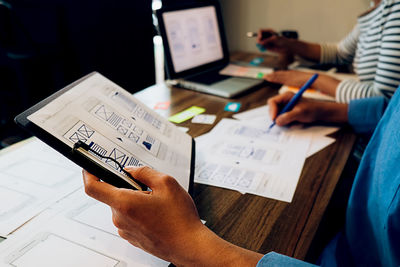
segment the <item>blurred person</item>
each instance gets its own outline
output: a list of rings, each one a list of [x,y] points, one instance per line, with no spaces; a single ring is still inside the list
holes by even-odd
[[[258,44],[272,51],[283,54],[290,54],[297,55],[308,60],[325,64],[329,63],[341,65],[352,63],[359,80],[348,79],[341,81],[326,75],[321,75],[313,85],[313,88],[336,98],[337,102],[347,103],[352,99],[356,99],[375,96],[391,97],[400,82],[400,19],[400,0],[374,0],[374,7],[358,17],[358,21],[351,33],[338,44],[312,43],[280,36],[274,31],[269,29],[261,30],[258,35]],[[298,87],[302,86],[313,74],[291,70],[293,71],[278,71],[264,77],[268,81]],[[263,31],[271,33],[269,38],[261,39]]]

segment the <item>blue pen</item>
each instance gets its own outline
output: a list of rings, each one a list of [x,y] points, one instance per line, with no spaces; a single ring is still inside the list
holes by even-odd
[[[318,76],[318,74],[314,74],[301,88],[292,98],[278,114],[278,116],[289,111],[293,109],[293,108],[297,103],[300,99],[302,95],[313,83],[317,78]],[[268,131],[276,124],[276,120],[274,119],[271,125],[269,126]]]

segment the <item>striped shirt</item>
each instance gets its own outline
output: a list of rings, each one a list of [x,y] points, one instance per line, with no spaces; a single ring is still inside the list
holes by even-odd
[[[362,98],[382,95],[390,99],[400,82],[400,0],[383,0],[373,11],[358,18],[358,22],[351,33],[338,44],[321,44],[321,63],[347,64],[352,63],[359,80],[355,80],[349,79],[341,81],[336,90],[336,100],[339,102],[348,102],[352,99]]]

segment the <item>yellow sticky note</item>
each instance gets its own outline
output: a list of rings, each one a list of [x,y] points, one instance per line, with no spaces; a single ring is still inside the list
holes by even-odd
[[[194,106],[191,107],[181,112],[174,115],[169,118],[169,121],[177,123],[180,123],[192,118],[197,115],[202,113],[205,112],[205,109],[200,107]]]

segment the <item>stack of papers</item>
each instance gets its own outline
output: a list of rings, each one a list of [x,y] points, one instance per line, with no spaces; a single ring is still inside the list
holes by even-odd
[[[36,138],[32,139],[19,146],[18,145],[5,149],[0,157],[0,236],[6,237],[12,232],[51,205],[82,186],[82,179],[81,168]]]
[[[287,202],[291,202],[306,158],[332,143],[336,140],[325,136],[338,130],[338,127],[326,127],[322,126],[304,127],[299,126],[290,128],[276,126],[269,130],[268,129],[272,121],[269,119],[268,106],[262,107],[234,115],[237,120],[229,119],[222,119],[211,132],[196,138],[196,159],[195,182],[240,191]]]
[[[88,197],[81,188],[53,205],[13,234],[0,244],[0,265],[11,266],[54,266],[65,267],[74,266],[81,267],[94,266],[98,267],[121,266],[168,266],[169,263],[149,254],[142,250],[133,246],[125,240],[118,236],[118,229],[112,224],[111,209],[104,204]]]
[[[168,266],[169,263],[157,258],[130,244],[119,236],[117,228],[113,225],[111,210],[108,206],[86,196],[82,187],[82,169],[78,166],[36,138],[34,138],[0,151],[0,236],[7,238],[0,242],[0,266],[103,266]]]

